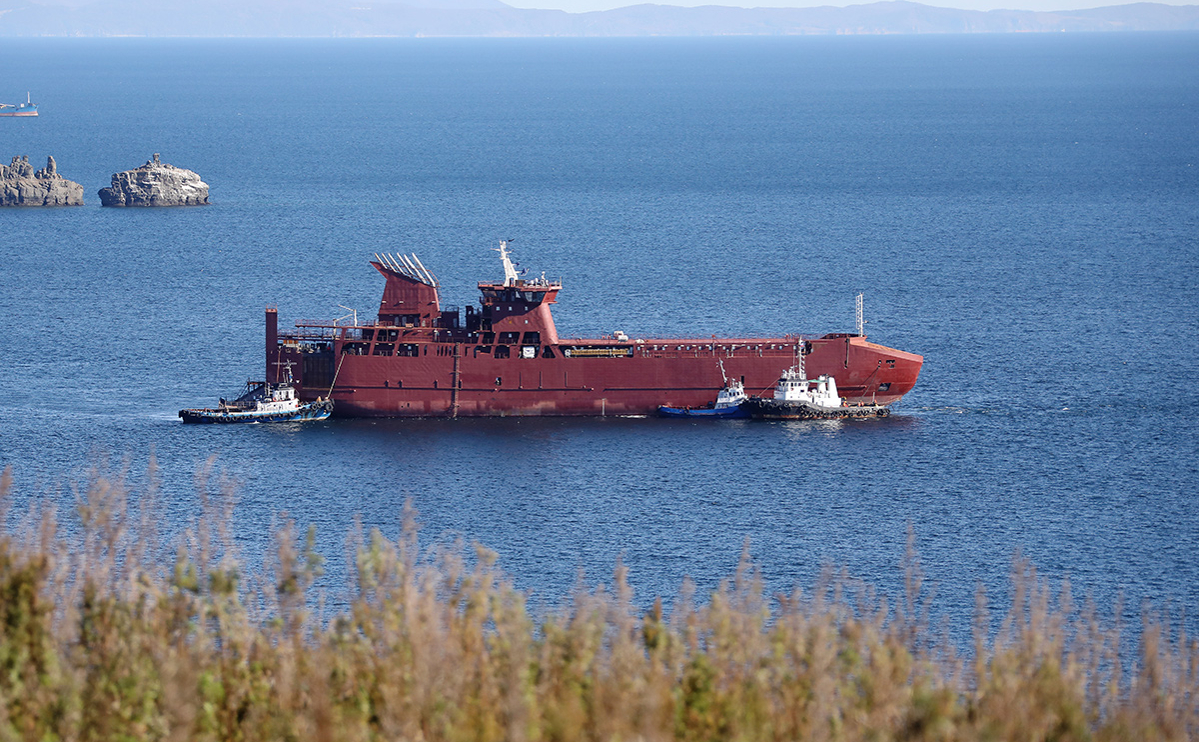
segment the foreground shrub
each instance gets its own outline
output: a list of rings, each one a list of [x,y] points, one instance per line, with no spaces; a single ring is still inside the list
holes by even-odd
[[[643,613],[634,606],[624,567],[617,564],[611,586],[577,591],[569,605],[546,615],[533,615],[485,548],[421,551],[412,509],[394,541],[377,530],[351,533],[353,588],[345,610],[318,610],[311,589],[323,566],[312,533],[284,522],[265,568],[248,572],[230,548],[230,489],[202,472],[197,485],[203,514],[166,561],[159,559],[153,463],[148,486],[131,509],[123,475],[96,474],[76,495],[78,526],[61,530],[52,504],[39,502],[0,537],[0,740],[695,740],[1185,740],[1199,736],[1199,647],[1178,628],[1147,613],[1135,656],[1121,655],[1119,624],[1103,625],[1093,605],[1075,607],[1065,584],[1055,597],[1029,564],[1017,557],[1013,571],[1014,598],[996,633],[992,632],[985,595],[978,593],[974,645],[965,659],[928,624],[928,603],[915,553],[905,560],[906,596],[894,607],[842,573],[827,572],[812,590],[766,599],[761,578],[746,552],[736,573],[701,602],[686,585],[668,616],[659,602]],[[11,474],[0,476],[0,503],[10,498]]]

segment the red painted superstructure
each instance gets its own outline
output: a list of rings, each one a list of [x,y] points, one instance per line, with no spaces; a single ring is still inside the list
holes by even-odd
[[[295,331],[278,333],[276,308],[266,309],[266,366],[269,379],[289,362],[302,400],[332,395],[335,416],[362,417],[435,416],[642,415],[655,413],[659,405],[701,407],[711,403],[725,383],[718,360],[730,378],[741,378],[749,395],[767,393],[802,351],[810,375],[831,374],[848,402],[894,403],[915,386],[923,357],[868,342],[864,336],[840,332],[812,338],[796,335],[768,338],[628,338],[621,333],[597,339],[559,338],[550,310],[562,284],[541,279],[528,281],[518,279],[501,244],[505,281],[480,283],[480,308],[467,307],[465,317],[440,307],[437,281],[415,257],[385,255],[370,263],[387,279],[376,319],[347,326],[332,322],[297,322]]]

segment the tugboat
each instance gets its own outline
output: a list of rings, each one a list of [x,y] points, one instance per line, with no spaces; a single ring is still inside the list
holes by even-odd
[[[745,392],[743,383],[739,380],[729,379],[725,371],[722,360],[717,361],[725,381],[723,388],[719,391],[715,403],[709,407],[700,408],[659,406],[658,411],[662,417],[676,418],[741,419],[749,418],[750,414],[743,404],[748,398]]]
[[[26,103],[10,104],[6,104],[0,103],[0,117],[38,117],[37,105],[32,103],[28,92]]]
[[[804,368],[803,351],[802,347],[797,354],[796,364],[782,372],[771,399],[754,396],[745,402],[744,406],[751,417],[761,419],[834,419],[876,417],[887,417],[890,409],[885,405],[873,403],[862,403],[852,406],[838,395],[835,379],[830,375],[822,375],[814,379],[808,379]]]
[[[289,367],[288,382],[273,384],[263,381],[249,381],[241,395],[231,402],[221,398],[217,408],[189,409],[180,410],[178,416],[186,423],[243,423],[266,422],[294,422],[325,419],[330,416],[333,406],[332,399],[318,397],[313,401],[304,403],[299,400],[291,380]]]

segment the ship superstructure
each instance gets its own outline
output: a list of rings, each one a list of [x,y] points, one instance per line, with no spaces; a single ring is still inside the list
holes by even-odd
[[[839,392],[850,403],[892,404],[913,388],[922,366],[922,356],[870,343],[861,332],[750,338],[674,338],[630,337],[621,332],[599,338],[564,338],[559,336],[550,310],[563,286],[559,281],[520,278],[504,241],[498,250],[505,273],[502,282],[479,282],[480,304],[460,310],[440,306],[438,278],[414,255],[377,254],[371,264],[386,279],[377,317],[351,323],[298,321],[295,330],[279,333],[277,308],[266,310],[266,366],[268,373],[291,360],[299,371],[296,386],[302,400],[332,396],[337,417],[437,416],[642,415],[655,413],[660,406],[703,407],[733,378],[751,394],[772,389],[782,373],[802,356],[811,373],[835,377]]]

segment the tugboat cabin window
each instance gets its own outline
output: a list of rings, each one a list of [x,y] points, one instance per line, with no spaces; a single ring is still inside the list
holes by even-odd
[[[502,359],[510,357],[510,350],[509,346],[505,345],[497,345],[494,350],[494,357],[498,359]]]
[[[533,346],[540,345],[540,333],[535,331],[533,331],[524,333],[523,342],[524,345],[531,345]]]
[[[499,343],[505,345],[513,345],[518,343],[520,334],[519,332],[501,332],[499,338]]]

